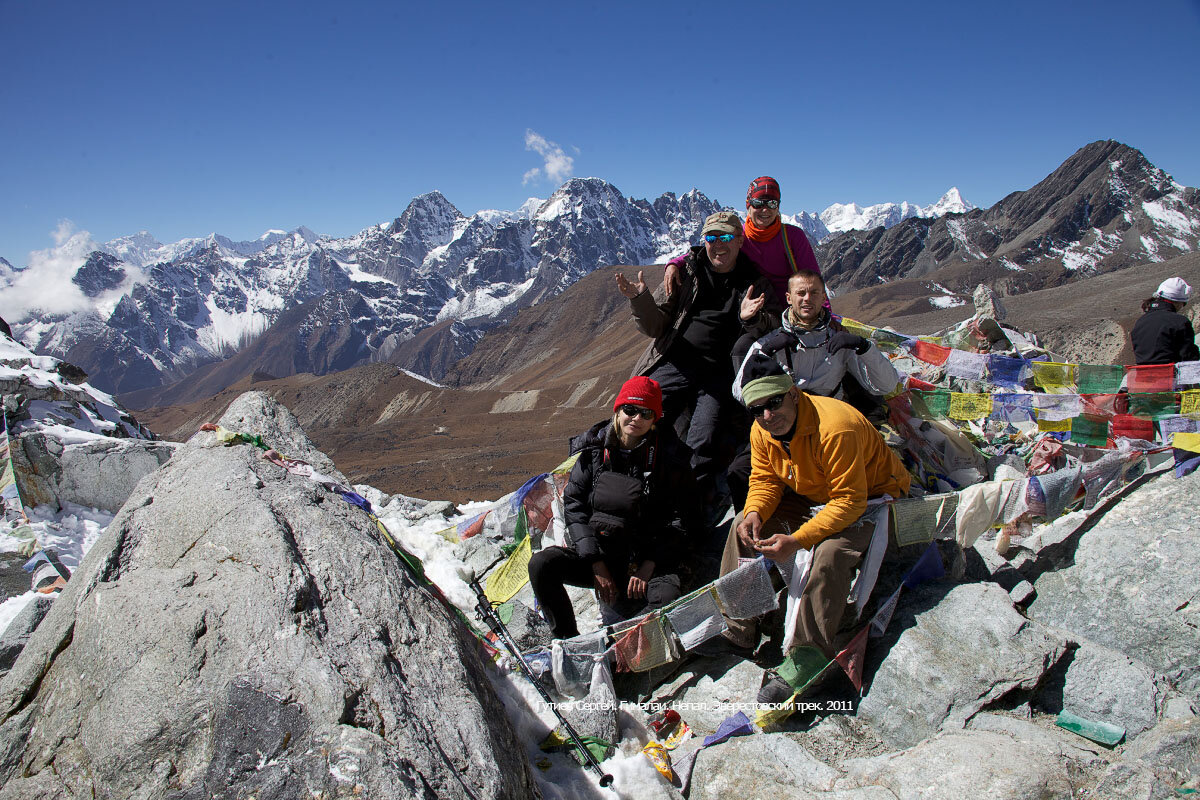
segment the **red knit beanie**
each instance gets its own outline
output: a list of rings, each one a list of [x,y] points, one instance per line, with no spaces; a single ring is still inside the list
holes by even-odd
[[[756,198],[780,200],[781,196],[779,184],[774,178],[767,176],[761,176],[751,181],[747,194],[747,200]]]
[[[654,412],[656,421],[662,418],[662,393],[660,385],[655,381],[646,377],[639,376],[630,379],[623,384],[614,402],[613,408],[614,412],[623,404],[631,404],[650,409]]]

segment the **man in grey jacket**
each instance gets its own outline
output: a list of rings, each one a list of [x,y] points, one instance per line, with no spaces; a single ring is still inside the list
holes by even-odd
[[[756,341],[742,362],[743,368],[752,353],[762,352],[773,357],[788,371],[797,386],[807,393],[840,399],[857,406],[856,397],[847,395],[842,385],[848,375],[870,395],[881,398],[894,390],[899,381],[899,375],[887,357],[870,340],[845,330],[830,314],[825,306],[826,294],[823,279],[817,273],[799,272],[789,278],[787,297],[788,307],[779,329]],[[735,382],[733,391],[740,401],[739,382]],[[871,409],[858,408],[865,414]]]

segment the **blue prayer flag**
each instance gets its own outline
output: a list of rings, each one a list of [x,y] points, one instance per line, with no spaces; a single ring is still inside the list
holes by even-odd
[[[926,581],[942,577],[945,573],[940,552],[936,542],[931,542],[925,551],[903,580],[903,585],[908,588],[912,588]]]
[[[1028,362],[1023,359],[1014,358],[997,355],[989,355],[987,365],[990,379],[993,384],[1001,386],[1016,387],[1022,385],[1022,378]]]

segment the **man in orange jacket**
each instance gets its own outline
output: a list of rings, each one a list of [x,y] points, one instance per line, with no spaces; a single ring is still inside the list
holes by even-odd
[[[736,569],[739,557],[762,555],[776,561],[788,561],[800,548],[813,550],[809,578],[799,599],[796,640],[799,646],[817,647],[828,659],[835,655],[834,639],[842,620],[854,572],[870,544],[875,522],[863,519],[868,499],[889,495],[895,499],[908,493],[911,477],[898,457],[887,447],[881,435],[860,412],[840,400],[804,393],[772,358],[760,355],[742,371],[742,400],[755,419],[751,434],[752,469],[746,506],[732,525],[722,560],[722,575]],[[755,621],[729,620],[729,637],[737,646],[752,647],[757,641]],[[811,514],[812,507],[824,505],[817,513]]]

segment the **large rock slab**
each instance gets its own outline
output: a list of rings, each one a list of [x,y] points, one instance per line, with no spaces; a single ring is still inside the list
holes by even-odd
[[[869,787],[885,788],[898,800],[961,800],[965,798],[1003,798],[1007,800],[1056,800],[1076,797],[1078,789],[1066,761],[1051,751],[1028,745],[1000,732],[967,730],[940,735],[913,748],[876,757],[849,760],[842,765],[846,774],[835,783],[835,788],[863,790]]]
[[[739,798],[743,800],[775,800],[781,797],[797,798],[826,797],[825,790],[830,788],[839,775],[837,770],[821,762],[798,743],[784,734],[775,733],[738,737],[700,751],[693,769],[689,797],[693,800],[717,800],[721,798]]]
[[[527,758],[491,685],[477,642],[455,615],[404,569],[362,511],[313,483],[263,460],[252,446],[205,448],[197,443],[180,448],[169,463],[146,479],[93,547],[0,686],[0,798],[100,797],[207,798],[387,797],[392,798],[526,798],[536,795]]]
[[[1171,694],[1166,682],[1145,664],[1124,654],[1096,645],[1084,643],[1071,656],[1064,672],[1060,695],[1058,686],[1048,686],[1041,699],[1047,710],[1055,712],[1065,710],[1086,719],[1116,725],[1125,729],[1127,741],[1131,741],[1140,734],[1156,725]]]
[[[942,597],[940,585],[926,586],[903,594],[886,637],[870,642],[866,659],[870,685],[858,708],[858,717],[870,724],[891,747],[910,747],[944,729],[961,729],[975,714],[1013,692],[1031,693],[1066,649],[1067,641],[1024,617],[1014,607],[1007,592],[993,583],[957,585]]]
[[[124,503],[141,479],[167,461],[178,444],[152,440],[104,437],[98,436],[84,442],[65,443],[39,430],[19,434],[13,456],[23,499],[29,506],[50,505],[60,509],[67,502],[115,513]]]
[[[1174,790],[1186,786],[1193,788],[1200,782],[1200,717],[1181,720],[1166,720],[1125,748],[1120,761],[1111,766],[1097,787],[1095,797],[1143,798],[1151,799],[1177,796]]]
[[[1042,574],[1036,581],[1037,596],[1027,609],[1031,618],[1071,632],[1072,638],[1092,642],[1134,657],[1160,673],[1193,698],[1200,698],[1200,566],[1195,556],[1200,550],[1200,527],[1196,523],[1196,497],[1200,495],[1200,471],[1181,479],[1163,476],[1134,492],[1081,537],[1070,566]]]

